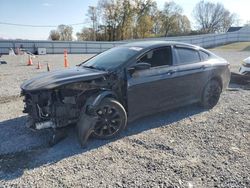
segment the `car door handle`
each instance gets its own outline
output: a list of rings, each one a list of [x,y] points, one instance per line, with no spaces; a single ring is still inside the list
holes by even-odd
[[[170,70],[166,73],[169,75],[171,75],[177,72],[177,70]]]
[[[209,66],[211,65],[202,65],[201,68],[204,69],[211,67]]]

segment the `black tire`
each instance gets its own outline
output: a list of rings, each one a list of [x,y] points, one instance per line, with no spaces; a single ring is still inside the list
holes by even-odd
[[[206,85],[203,91],[201,102],[202,107],[207,108],[205,109],[210,109],[212,108],[218,103],[222,89],[220,83],[216,80],[210,80]]]
[[[110,139],[115,137],[119,135],[122,130],[126,127],[127,123],[127,114],[124,108],[117,100],[110,98],[106,98],[101,101],[101,102],[96,108],[95,112],[97,116],[98,117],[92,133],[93,137],[100,139]]]
[[[77,123],[77,129],[78,139],[82,147],[85,147],[88,139],[92,132],[96,122],[96,118],[88,115],[85,112],[85,106],[82,111],[78,122]]]

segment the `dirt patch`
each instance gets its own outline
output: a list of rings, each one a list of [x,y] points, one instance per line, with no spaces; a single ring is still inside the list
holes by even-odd
[[[1,171],[8,174],[11,173],[13,173],[19,169],[24,169],[31,168],[31,165],[38,156],[45,152],[45,151],[48,146],[41,146],[28,150],[22,151],[8,154],[4,154],[0,155],[0,171]]]
[[[18,96],[19,95],[15,95],[11,96],[0,96],[0,104],[2,104],[12,102],[19,100],[20,100],[20,95]]]

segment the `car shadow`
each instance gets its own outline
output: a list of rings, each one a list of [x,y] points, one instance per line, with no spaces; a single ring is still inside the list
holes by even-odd
[[[161,113],[143,118],[140,119],[128,124],[126,129],[118,138],[109,140],[97,140],[90,138],[87,144],[86,148],[81,148],[78,142],[75,127],[71,127],[67,129],[68,136],[60,142],[52,147],[49,147],[48,142],[52,134],[49,130],[36,131],[34,132],[24,126],[27,116],[24,116],[0,122],[0,139],[1,143],[0,148],[0,180],[8,180],[15,179],[22,176],[23,172],[28,170],[37,168],[44,165],[49,165],[71,156],[84,153],[103,146],[109,143],[129,136],[138,134],[148,130],[164,126],[169,126],[172,122],[177,122],[183,119],[202,112],[205,111],[196,105],[184,107],[171,111]]]

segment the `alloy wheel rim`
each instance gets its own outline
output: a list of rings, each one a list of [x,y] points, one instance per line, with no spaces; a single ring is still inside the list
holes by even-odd
[[[121,126],[121,116],[117,110],[113,107],[108,105],[106,105],[96,110],[96,113],[98,117],[94,130],[94,134],[101,137],[108,137],[113,135],[118,132]]]
[[[211,105],[215,105],[218,101],[220,95],[220,91],[219,88],[212,86],[210,86],[208,92],[207,99],[208,97],[208,103]]]

